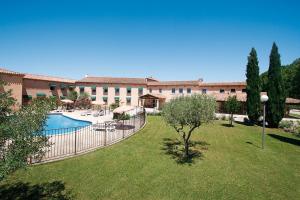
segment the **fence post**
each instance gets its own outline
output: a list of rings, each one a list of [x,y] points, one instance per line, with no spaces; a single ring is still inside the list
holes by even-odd
[[[104,139],[104,146],[106,146],[107,140],[106,142],[107,138],[106,140],[107,136],[107,124],[105,123],[104,122],[105,126]]]
[[[136,120],[135,119],[137,115],[138,114],[134,115],[133,120],[134,120],[133,125],[134,123],[134,131],[136,131],[136,129],[137,131],[135,122]]]
[[[74,146],[75,144],[74,149],[75,149],[74,153],[76,156],[77,150],[77,128],[75,128],[75,139]]]
[[[123,122],[123,126],[122,124],[123,134],[123,140],[125,136],[124,133],[125,129],[124,124],[124,119]]]

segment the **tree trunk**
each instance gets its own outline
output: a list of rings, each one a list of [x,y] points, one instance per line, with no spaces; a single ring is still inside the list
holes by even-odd
[[[185,146],[184,153],[184,157],[187,158],[189,157],[189,143],[186,139],[184,142],[184,148]]]
[[[233,113],[231,113],[230,120],[230,125],[233,126]]]

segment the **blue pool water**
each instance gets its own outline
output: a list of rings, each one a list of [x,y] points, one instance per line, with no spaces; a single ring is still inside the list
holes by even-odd
[[[45,130],[57,129],[64,128],[72,128],[82,126],[86,126],[91,124],[91,122],[84,121],[72,119],[68,117],[66,117],[60,114],[50,114],[52,115],[48,115],[44,129]]]

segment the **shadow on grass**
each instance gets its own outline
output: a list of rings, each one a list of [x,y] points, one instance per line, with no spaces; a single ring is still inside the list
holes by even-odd
[[[201,151],[202,150],[207,150],[208,143],[200,141],[190,141],[189,152],[190,156],[187,158],[183,156],[184,154],[184,146],[182,142],[177,139],[164,138],[163,141],[163,145],[162,149],[165,153],[165,154],[169,155],[179,164],[193,164],[195,159],[202,159],[203,155]]]
[[[63,185],[65,184],[60,181],[56,181],[52,182],[33,185],[31,185],[28,183],[18,182],[13,184],[9,184],[1,185],[0,188],[0,194],[1,200],[10,200],[14,199],[23,200],[38,200],[43,199],[64,200],[68,200],[73,198],[70,192],[65,191],[65,186]]]
[[[300,140],[295,139],[282,136],[274,134],[268,134],[269,136],[283,142],[291,144],[298,146],[300,146]]]
[[[253,145],[254,147],[261,148],[261,147],[257,145],[252,143],[252,142],[247,141],[246,143],[250,145]]]
[[[233,127],[235,126],[230,124],[224,123],[220,125],[223,125],[221,126],[228,127]]]
[[[241,121],[236,121],[234,122],[241,125],[250,126],[254,126],[255,124],[256,123],[252,123],[248,121],[240,122]],[[258,125],[257,123],[256,125]]]

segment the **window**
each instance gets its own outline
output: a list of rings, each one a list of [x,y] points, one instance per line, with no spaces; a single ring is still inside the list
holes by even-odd
[[[31,100],[32,99],[32,95],[23,95],[23,99],[27,100]]]
[[[96,86],[91,86],[92,95],[96,95]]]
[[[162,93],[162,89],[159,89],[159,93]]]
[[[247,90],[246,89],[242,89],[242,92],[245,93],[246,93]]]
[[[191,88],[187,88],[187,93],[190,94],[191,92]]]
[[[202,94],[207,94],[207,89],[202,89]]]
[[[61,90],[66,90],[64,89],[68,86],[66,84],[62,83],[60,85]]]
[[[131,97],[126,97],[126,103],[127,105],[131,105]]]
[[[56,86],[56,84],[55,83],[51,83],[49,84],[50,90],[55,90]]]
[[[96,96],[91,96],[91,100],[94,101],[96,100]]]
[[[69,85],[68,87],[70,91],[71,91],[75,90],[73,89],[77,87],[74,85]]]
[[[231,93],[236,93],[236,89],[231,89]]]
[[[115,95],[119,95],[120,91],[120,88],[119,87],[115,87]]]
[[[103,97],[103,101],[106,105],[108,102],[108,97]]]
[[[172,88],[172,94],[175,94],[176,90],[175,88]]]
[[[103,88],[103,94],[106,95],[108,94],[108,88],[109,87],[105,86]]]
[[[39,93],[37,93],[36,96],[37,98],[41,98],[46,97],[46,94],[41,92]]]
[[[120,102],[120,98],[119,97],[115,97],[115,103],[119,104],[118,103]]]
[[[152,93],[152,89],[150,87],[149,92],[150,93]]]
[[[139,87],[138,89],[138,93],[139,95],[143,95],[143,87]]]
[[[181,93],[183,93],[183,88],[179,88],[179,93],[183,94]]]
[[[80,92],[80,94],[84,93],[84,86],[79,86]]]
[[[226,91],[224,89],[220,89],[220,93],[224,93]]]
[[[131,96],[131,87],[127,87],[127,96]]]

